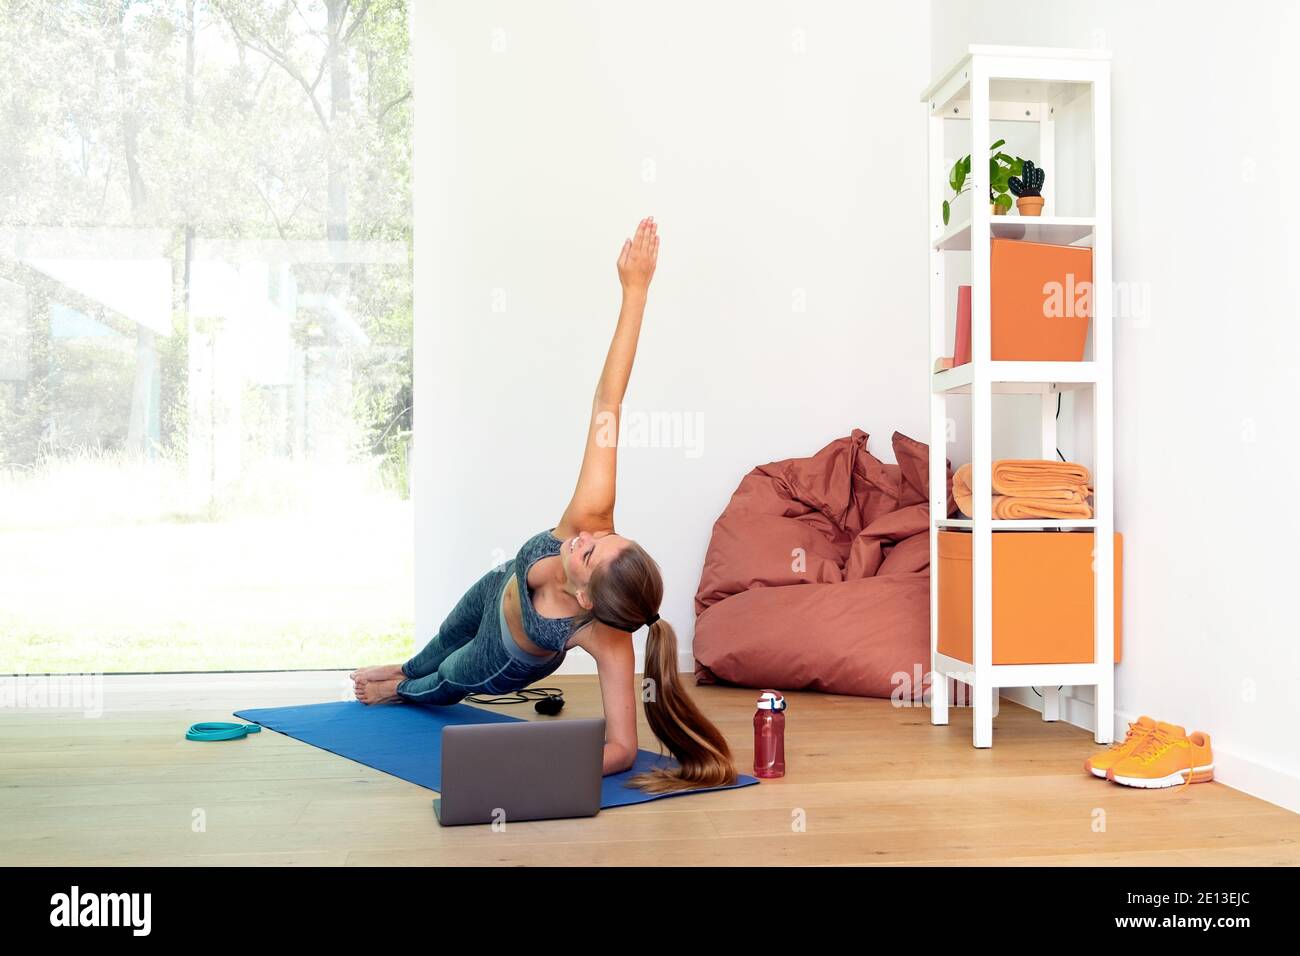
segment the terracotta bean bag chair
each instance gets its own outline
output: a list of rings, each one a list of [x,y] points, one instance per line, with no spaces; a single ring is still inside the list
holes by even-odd
[[[790,459],[754,468],[741,482],[713,530],[696,599],[697,618],[693,646],[696,681],[866,696],[919,698],[929,666],[928,446],[895,432],[892,442],[897,465],[884,464],[866,450],[868,434],[856,430],[808,458]],[[948,514],[954,513],[949,467]]]

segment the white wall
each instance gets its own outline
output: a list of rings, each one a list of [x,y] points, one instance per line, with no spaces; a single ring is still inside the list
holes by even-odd
[[[931,8],[935,73],[956,60],[970,43],[1109,48],[1113,53],[1114,279],[1151,296],[1148,314],[1116,318],[1116,525],[1125,535],[1124,663],[1119,667],[1116,706],[1127,719],[1145,713],[1212,734],[1221,780],[1300,810],[1300,752],[1295,731],[1300,702],[1300,643],[1295,608],[1300,512],[1294,503],[1300,459],[1294,416],[1300,383],[1300,302],[1293,270],[1300,257],[1300,192],[1293,184],[1300,139],[1292,116],[1300,66],[1300,9],[1294,3],[1257,0],[1228,9],[1210,2],[1058,0],[1035,4],[1031,16],[1009,16],[1006,3],[935,0]],[[1070,709],[1071,718],[1090,725],[1086,693]]]
[[[712,524],[743,474],[756,464],[810,452],[859,425],[873,434],[872,449],[890,461],[889,438],[895,427],[924,440],[926,336],[924,118],[916,100],[929,75],[929,12],[923,3],[692,3],[412,3],[415,145],[417,639],[426,639],[466,586],[560,516],[576,477],[592,391],[620,303],[614,261],[623,238],[646,213],[661,222],[662,250],[626,407],[633,411],[682,413],[701,426],[698,458],[684,448],[627,448],[621,454],[617,525],[655,554],[666,574],[665,616],[690,646],[694,594]]]

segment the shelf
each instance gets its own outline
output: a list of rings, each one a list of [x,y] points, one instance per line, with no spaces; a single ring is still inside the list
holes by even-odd
[[[970,77],[972,60],[977,57],[991,67],[988,97],[991,119],[1017,120],[1025,109],[1044,104],[1054,111],[1062,108],[1088,91],[1087,77],[1074,75],[1079,70],[1071,70],[1052,79],[1045,79],[1039,66],[1050,60],[1063,58],[1074,63],[1088,61],[1109,64],[1110,54],[1105,51],[987,45],[971,45],[961,59],[921,93],[921,101],[927,103],[931,116],[958,119],[969,119]]]
[[[1091,217],[1062,217],[1058,216],[1026,217],[1015,215],[991,216],[990,225],[992,237],[1060,245],[1074,245],[1085,239],[1091,241],[1095,228],[1095,219]],[[943,251],[970,251],[972,227],[970,218],[950,225],[938,239],[933,242],[933,248]]]
[[[998,415],[989,393],[1018,394],[1035,420],[1033,446],[1052,459],[1058,442],[1059,393],[1084,388],[1082,398],[1090,398],[1095,509],[1089,519],[1020,519],[939,517],[942,508],[933,508],[932,541],[967,536],[955,542],[969,548],[970,591],[954,606],[951,593],[941,594],[939,570],[932,568],[930,583],[930,651],[932,670],[970,685],[972,744],[979,749],[993,746],[997,687],[1043,687],[1043,720],[1061,718],[1060,685],[1093,686],[1093,739],[1102,746],[1114,740],[1114,619],[1116,554],[1108,546],[1094,549],[1090,589],[1096,612],[1085,636],[1081,618],[1071,619],[1077,644],[1068,655],[1026,653],[1028,660],[1093,656],[1094,663],[993,664],[1005,618],[994,613],[996,569],[987,566],[990,555],[974,544],[1052,544],[1083,555],[1081,570],[1096,536],[1110,536],[1114,528],[1113,303],[1109,294],[1092,299],[1089,361],[995,361],[992,354],[1014,354],[992,336],[992,262],[986,255],[990,238],[1091,252],[1095,279],[1110,283],[1112,207],[1110,102],[1111,62],[1106,51],[972,45],[952,68],[938,75],[923,95],[929,133],[928,186],[926,204],[930,296],[929,325],[931,393],[929,482],[933,498],[944,495],[944,446],[952,440],[949,394],[970,394],[970,452],[988,467]],[[1050,192],[1044,216],[991,215],[978,161],[973,182],[946,225],[937,221],[941,203],[951,196],[949,177],[954,156],[983,151],[1003,135],[1029,150],[1047,172]],[[972,341],[980,360],[937,373],[934,364],[952,345],[953,311],[950,296],[954,282],[966,282],[973,291]],[[953,613],[960,628],[969,627],[969,661],[956,660],[940,650],[940,618]],[[951,705],[945,679],[931,684],[931,724],[948,724]],[[1047,612],[1032,617],[1030,630],[1049,640],[1061,620]]]
[[[1066,530],[1071,529],[1096,529],[1096,519],[991,519],[990,524],[991,530],[998,531]],[[934,521],[939,529],[957,530],[973,530],[975,520],[968,518],[945,518]]]
[[[1068,362],[1017,362],[997,361],[990,363],[991,390],[996,393],[1038,393],[1045,384],[1053,386],[1057,391],[1091,385],[1098,380],[1098,366],[1092,361]],[[932,374],[932,391],[937,394],[969,393],[974,377],[974,362]]]

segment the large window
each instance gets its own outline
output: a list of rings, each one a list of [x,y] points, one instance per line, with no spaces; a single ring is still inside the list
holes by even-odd
[[[190,670],[337,666],[398,659],[410,651],[413,615],[412,526],[407,474],[411,418],[410,101],[405,3],[384,0],[0,0],[0,314],[0,672]]]

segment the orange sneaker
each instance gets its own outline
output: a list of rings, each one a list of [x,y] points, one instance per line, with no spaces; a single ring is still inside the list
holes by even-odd
[[[1106,779],[1108,770],[1118,762],[1132,753],[1156,728],[1157,722],[1149,716],[1140,716],[1136,722],[1130,723],[1125,737],[1106,750],[1092,756],[1083,762],[1085,770],[1095,776]]]
[[[1180,726],[1159,722],[1154,732],[1128,756],[1112,765],[1107,775],[1111,781],[1127,786],[1145,788],[1162,788],[1198,782],[1207,782],[1213,779],[1213,759],[1210,739],[1207,734],[1195,732],[1188,736]]]

